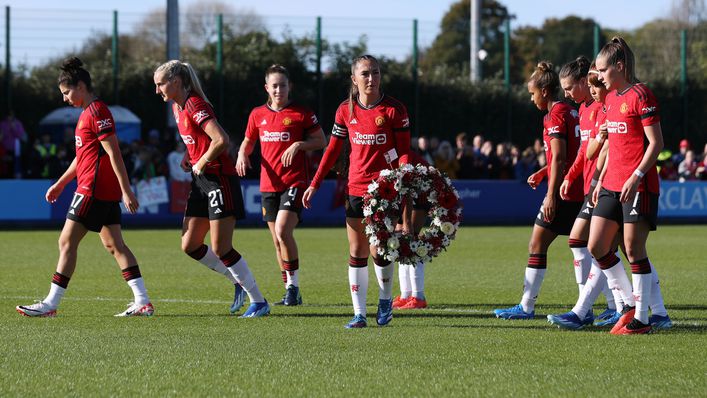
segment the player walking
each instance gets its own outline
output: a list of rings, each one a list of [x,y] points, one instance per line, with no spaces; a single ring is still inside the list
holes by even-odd
[[[346,221],[349,246],[349,282],[355,317],[345,326],[349,328],[367,327],[366,310],[366,298],[368,286],[368,257],[372,252],[375,271],[379,287],[379,301],[377,315],[377,324],[383,326],[392,321],[392,291],[394,268],[388,261],[377,255],[376,246],[370,246],[364,231],[363,198],[371,181],[376,179],[382,169],[407,163],[410,142],[409,119],[404,105],[381,91],[381,75],[380,64],[373,56],[365,55],[353,59],[351,69],[351,86],[348,100],[344,101],[337,110],[331,139],[313,181],[302,197],[304,208],[310,208],[312,199],[325,176],[333,166],[341,151],[344,141],[348,139],[351,145],[350,162],[348,177],[348,196],[346,200]]]
[[[210,103],[204,93],[194,69],[188,64],[174,59],[159,66],[154,73],[155,92],[166,101],[173,101],[172,109],[180,136],[188,148],[184,166],[191,166],[192,182],[184,217],[181,247],[184,252],[209,268],[228,277],[236,286],[236,296],[230,312],[235,313],[243,304],[239,290],[239,285],[249,295],[250,305],[242,317],[259,317],[269,314],[270,307],[260,291],[245,260],[232,246],[232,238],[236,220],[244,218],[245,213],[239,179],[232,158],[228,153],[229,137],[217,121]],[[206,235],[210,230],[212,249],[203,243]]]
[[[82,66],[82,62],[74,56],[64,62],[58,80],[63,99],[69,105],[83,109],[75,130],[76,156],[66,171],[47,191],[45,197],[48,202],[55,203],[70,180],[77,179],[77,187],[70,205],[65,223],[59,239],[59,259],[48,294],[42,301],[32,305],[17,306],[15,310],[24,315],[34,317],[54,317],[76,267],[78,246],[88,231],[98,232],[104,247],[114,257],[134,295],[134,300],[125,311],[116,315],[122,317],[132,316],[153,315],[154,310],[147,293],[136,258],[123,240],[121,229],[121,210],[119,204],[121,198],[127,210],[133,214],[140,205],[131,189],[116,135],[114,120],[107,106],[94,95],[90,75]]]
[[[280,65],[272,65],[265,72],[265,89],[268,94],[268,100],[266,104],[253,109],[249,117],[244,140],[240,146],[236,164],[238,175],[243,177],[250,166],[249,155],[253,152],[256,142],[260,139],[261,159],[260,184],[263,218],[267,223],[272,236],[277,259],[285,286],[285,294],[279,304],[290,306],[302,304],[302,300],[299,287],[299,263],[298,248],[293,233],[295,228],[301,219],[302,203],[302,196],[309,182],[306,151],[317,150],[326,147],[326,139],[315,114],[307,108],[291,102],[288,95],[291,87],[288,70]]]

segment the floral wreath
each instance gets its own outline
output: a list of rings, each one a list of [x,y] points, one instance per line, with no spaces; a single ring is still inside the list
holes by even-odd
[[[405,164],[394,170],[385,169],[381,171],[379,177],[368,186],[368,193],[363,196],[364,204],[363,210],[364,216],[365,232],[369,239],[369,243],[378,247],[377,254],[387,260],[410,264],[430,261],[448,247],[456,235],[462,218],[462,208],[459,196],[450,179],[435,168],[430,166]],[[395,231],[395,223],[402,213],[403,204],[412,199],[418,207],[429,205],[428,216],[432,218],[432,222],[417,235]]]

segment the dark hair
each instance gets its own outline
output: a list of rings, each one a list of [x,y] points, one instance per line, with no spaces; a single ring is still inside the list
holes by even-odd
[[[61,72],[58,78],[58,85],[62,84],[73,87],[77,86],[79,82],[83,82],[89,92],[93,91],[90,74],[82,67],[83,65],[82,61],[76,57],[72,57],[65,60],[60,68]]]
[[[378,60],[374,56],[366,54],[357,57],[352,60],[351,69],[351,75],[354,75],[357,65],[361,62],[367,60],[373,62],[380,68],[380,64]],[[352,81],[349,92],[349,111],[353,113],[354,103],[358,95],[358,88]]]
[[[569,77],[575,82],[587,76],[590,66],[590,62],[587,58],[583,56],[579,56],[574,60],[564,65],[563,66],[559,73],[560,80]]]
[[[180,78],[183,86],[187,92],[193,91],[206,102],[213,106],[206,96],[201,86],[200,81],[193,67],[189,63],[185,63],[178,60],[171,60],[159,66],[155,71],[155,73],[165,73],[168,81],[176,77]]]
[[[281,74],[285,76],[289,82],[290,78],[289,73],[285,67],[279,64],[274,64],[272,65],[266,69],[265,76],[265,80],[266,84],[267,82],[268,77],[272,74]],[[267,104],[267,105],[271,105],[271,100],[269,96],[268,95]]]
[[[537,87],[541,89],[547,89],[548,93],[554,98],[556,97],[558,89],[560,85],[558,74],[554,70],[553,64],[548,61],[542,61],[537,64],[534,72],[531,75],[528,82],[532,82]]]
[[[604,57],[606,60],[607,65],[615,65],[619,62],[622,62],[624,66],[624,75],[627,82],[633,84],[639,81],[635,74],[635,59],[632,51],[622,37],[617,36],[612,38],[610,42],[604,45],[597,56],[597,58]]]

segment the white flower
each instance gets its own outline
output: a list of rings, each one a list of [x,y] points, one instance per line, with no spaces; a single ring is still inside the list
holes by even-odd
[[[431,225],[441,227],[442,223],[441,219],[437,217],[434,217],[432,221]]]
[[[375,207],[378,203],[378,200],[374,198],[372,198],[369,202],[369,203],[371,207]]]
[[[375,234],[376,231],[374,226],[370,225],[366,225],[365,230],[366,235],[371,235]]]
[[[419,242],[415,240],[415,241],[410,242],[410,247],[411,251],[415,252],[417,249],[419,245]]]
[[[380,176],[382,177],[386,177],[392,174],[393,174],[393,170],[388,169],[384,169],[380,171]]]
[[[415,251],[415,252],[418,256],[423,257],[427,256],[428,250],[428,248],[424,245],[420,245]]]
[[[369,238],[369,244],[371,245],[378,246],[380,243],[379,239],[374,235]]]
[[[444,236],[442,239],[442,243],[443,247],[446,247],[450,245],[451,241],[449,237],[448,236]]]
[[[397,250],[400,246],[400,244],[398,238],[395,236],[391,236],[388,240],[387,245],[390,249]]]
[[[424,175],[426,175],[428,170],[426,166],[419,164],[416,168],[418,172],[419,172]]]
[[[387,216],[384,220],[385,225],[388,232],[392,232],[394,231],[394,227],[390,218],[388,217]]]
[[[381,256],[385,255],[385,249],[380,247],[377,247],[377,254]]]
[[[379,205],[379,209],[381,210],[385,210],[387,207],[388,209],[389,201],[385,199],[381,199]]]
[[[430,183],[427,181],[422,181],[420,184],[420,189],[424,191],[429,191],[431,187]]]
[[[369,206],[364,206],[363,211],[364,216],[367,217],[371,216],[373,213],[372,208]]]
[[[436,209],[435,214],[436,217],[442,217],[447,215],[448,214],[448,210],[442,207],[440,207]],[[364,210],[365,212],[365,207]]]
[[[368,187],[368,193],[373,193],[377,190],[379,186],[377,182],[373,181]]]
[[[437,192],[435,191],[433,191],[428,194],[428,201],[431,203],[436,203],[437,201]]]
[[[449,222],[445,222],[441,224],[440,229],[446,236],[450,235],[454,232],[456,228],[455,228],[454,224],[453,224]]]
[[[405,172],[410,172],[414,170],[414,167],[410,164],[405,164],[401,166],[400,169]]]
[[[400,191],[403,185],[402,180],[401,178],[397,178],[394,184],[394,188],[396,191]]]
[[[393,262],[397,260],[399,256],[399,254],[397,250],[391,250],[386,257],[387,260]]]

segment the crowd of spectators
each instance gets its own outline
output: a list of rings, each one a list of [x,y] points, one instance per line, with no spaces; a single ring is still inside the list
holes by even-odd
[[[431,136],[413,137],[410,147],[428,163],[443,171],[453,179],[485,179],[526,181],[528,177],[546,164],[543,142],[539,139],[524,149],[510,142],[492,142],[479,133],[471,137],[462,132],[456,135],[454,143]],[[0,122],[0,178],[13,178],[56,179],[67,169],[75,155],[74,133],[72,128],[66,128],[61,141],[57,143],[49,133],[35,136],[26,132],[21,122],[11,113]],[[121,149],[129,176],[132,182],[163,175],[172,181],[190,181],[190,174],[181,169],[180,164],[184,156],[185,146],[176,134],[167,131],[161,132],[154,129],[148,132],[145,139],[121,144]],[[678,181],[707,180],[707,143],[701,153],[695,153],[687,139],[683,139],[676,154],[665,148],[658,158],[660,179]],[[259,172],[259,151],[254,151],[251,161],[252,167],[244,178],[257,180]],[[313,176],[321,157],[321,153],[308,154],[309,167]],[[230,149],[234,158],[239,144],[233,140]],[[15,161],[17,149],[22,155],[19,162]]]

